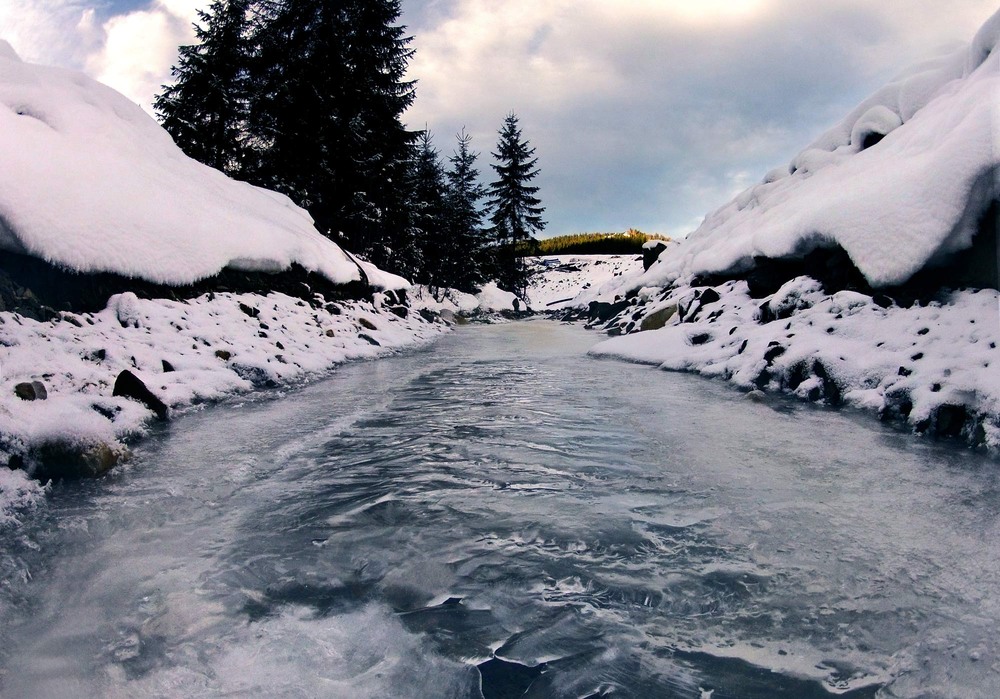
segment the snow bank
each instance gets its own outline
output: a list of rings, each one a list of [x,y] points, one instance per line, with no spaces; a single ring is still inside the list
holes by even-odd
[[[282,195],[236,181],[187,157],[151,117],[116,91],[76,72],[20,62],[10,45],[0,40],[0,223],[0,249],[32,255],[59,266],[83,272],[109,272],[170,285],[188,284],[216,274],[225,267],[277,273],[296,263],[339,284],[361,279],[357,265],[336,245],[316,232],[309,214]],[[369,266],[365,270],[373,284],[384,288],[407,288],[407,282]]]
[[[537,311],[552,311],[570,308],[586,307],[590,301],[600,299],[606,291],[615,290],[622,280],[632,278],[642,271],[642,257],[634,255],[564,255],[532,258],[531,263],[533,275],[527,292],[532,308]],[[655,240],[649,243],[663,243]]]
[[[126,369],[137,375],[157,397],[175,411],[257,387],[286,385],[329,370],[332,366],[353,359],[371,358],[432,339],[446,328],[445,324],[429,322],[418,313],[402,312],[392,292],[375,295],[374,301],[315,302],[311,303],[281,294],[209,294],[189,301],[143,300],[130,293],[112,296],[106,309],[92,314],[63,313],[60,319],[41,323],[9,312],[0,313],[0,464],[12,456],[31,458],[32,450],[55,443],[83,446],[115,443],[142,433],[153,414],[141,403],[111,394],[117,375]],[[19,480],[0,480],[0,516],[26,499]],[[15,396],[15,384],[34,380],[43,382],[49,396],[44,400],[25,401]]]
[[[449,314],[467,317],[478,316],[495,316],[499,314],[517,313],[528,309],[528,305],[513,293],[500,289],[495,282],[489,282],[483,286],[479,293],[471,294],[453,289],[439,290],[435,295],[426,285],[413,288],[409,294],[410,303],[414,309],[429,311],[447,316]]]
[[[808,400],[843,404],[878,413],[882,418],[905,421],[918,431],[957,437],[1000,454],[1000,294],[993,290],[952,292],[940,301],[903,308],[849,290],[827,295],[813,279],[803,277],[792,280],[766,299],[751,299],[745,281],[734,281],[712,288],[644,289],[610,326],[628,334],[599,343],[590,353],[658,365],[661,369],[690,371],[731,381],[742,388],[787,392]],[[648,319],[668,316],[659,329],[639,332]]]
[[[873,95],[794,158],[788,168],[771,171],[762,181],[704,219],[702,225],[683,242],[662,255],[636,286],[659,286],[695,275],[746,271],[758,256],[774,258],[798,256],[818,247],[841,246],[874,288],[904,283],[924,267],[941,261],[946,255],[969,247],[978,221],[997,194],[997,176],[1000,169],[997,98],[1000,93],[1000,11],[984,24],[968,49],[917,66]]]

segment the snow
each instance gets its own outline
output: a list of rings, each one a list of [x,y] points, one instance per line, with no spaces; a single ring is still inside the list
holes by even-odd
[[[983,435],[961,434],[1000,454],[1000,294],[993,290],[953,291],[939,302],[905,308],[893,305],[884,308],[865,295],[849,291],[826,294],[815,280],[800,276],[765,299],[751,299],[744,281],[732,281],[714,288],[721,300],[700,305],[696,296],[705,290],[682,285],[674,289],[648,290],[622,315],[629,320],[637,313],[645,317],[671,305],[680,308],[662,329],[638,332],[603,341],[590,350],[594,356],[610,356],[729,380],[741,388],[787,392],[807,400],[825,399],[905,421],[918,430],[942,426],[939,412],[946,406],[960,406],[981,424]],[[760,307],[766,304],[778,318],[762,318]],[[838,386],[832,390],[827,378]]]
[[[495,282],[487,282],[476,295],[453,289],[442,289],[435,294],[426,286],[414,287],[409,294],[412,308],[419,310],[426,310],[447,316],[452,315],[489,317],[501,314],[527,310],[527,305],[513,293],[500,289]]]
[[[377,357],[434,338],[447,327],[410,312],[405,319],[388,310],[395,305],[382,293],[373,300],[310,304],[282,294],[210,294],[189,301],[145,300],[128,293],[113,296],[104,311],[84,314],[63,313],[60,319],[42,323],[8,312],[0,313],[0,339],[3,374],[0,380],[0,450],[7,455],[27,453],[38,446],[55,442],[80,445],[115,444],[144,432],[153,414],[137,401],[111,395],[115,379],[122,370],[129,369],[175,412],[261,386],[282,386],[316,376],[345,361]],[[46,400],[24,401],[14,395],[15,384],[32,380],[43,381],[49,394]],[[0,508],[10,508],[19,500],[18,489],[0,482]]]
[[[624,279],[630,279],[642,271],[642,257],[634,255],[564,255],[533,258],[531,262],[534,273],[528,291],[529,302],[535,311],[551,311],[569,308],[586,307],[588,303],[601,297],[604,292],[617,289],[619,282]],[[663,241],[649,241],[657,244]]]
[[[188,284],[216,274],[225,267],[274,273],[296,263],[338,284],[361,279],[356,262],[316,230],[309,215],[285,196],[236,181],[187,157],[151,117],[121,94],[77,72],[20,62],[10,45],[0,39],[0,174],[0,249],[39,257],[64,268],[85,272],[109,272],[169,285]],[[406,281],[365,265],[365,270],[373,284],[385,288],[407,288]]]
[[[940,262],[946,254],[970,247],[976,223],[996,196],[996,174],[1000,161],[997,139],[997,96],[1000,92],[997,45],[1000,40],[1000,11],[985,23],[968,48],[916,67],[871,96],[793,159],[787,170],[772,170],[762,181],[706,217],[699,228],[655,263],[638,286],[660,286],[699,274],[743,271],[752,265],[753,257],[797,257],[817,247],[841,246],[874,288],[904,283],[921,268]],[[865,137],[874,133],[885,135],[879,143],[863,149]]]
[[[153,119],[117,92],[76,72],[22,63],[7,42],[0,41],[0,227],[0,250],[36,256],[64,269],[85,272],[108,272],[168,285],[190,284],[228,269],[279,272],[297,264],[338,284],[367,279],[376,290],[408,290],[409,282],[354,257],[317,232],[308,214],[282,195],[235,181],[185,156]],[[129,292],[111,297],[102,312],[67,314],[42,323],[7,311],[0,315],[0,461],[24,459],[30,468],[34,452],[48,445],[68,445],[84,450],[103,445],[120,454],[126,441],[144,433],[153,414],[142,403],[111,395],[117,375],[128,368],[175,412],[261,386],[284,386],[325,372],[344,361],[374,357],[431,339],[447,327],[412,313],[400,313],[395,295],[376,293],[371,301],[326,302],[318,297],[312,304],[280,294],[209,294],[188,301],[144,300]],[[15,513],[35,504],[47,490],[21,470],[0,469],[0,525],[16,520]],[[46,400],[24,401],[14,395],[15,384],[41,380],[49,393]]]

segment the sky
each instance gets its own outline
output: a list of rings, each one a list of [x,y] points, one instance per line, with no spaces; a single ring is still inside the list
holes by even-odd
[[[403,119],[412,128],[428,128],[443,156],[451,155],[459,129],[470,133],[486,181],[498,131],[506,114],[514,111],[538,158],[538,183],[548,225],[543,236],[590,231],[621,231],[631,228],[680,237],[695,229],[703,217],[776,166],[781,166],[860,101],[910,65],[967,42],[998,6],[994,0],[525,0],[402,0],[402,18],[413,38],[409,77],[417,80],[417,99]],[[169,77],[179,44],[193,41],[192,21],[209,0],[0,0],[0,33],[25,60],[81,70],[115,88],[148,109],[153,96]]]

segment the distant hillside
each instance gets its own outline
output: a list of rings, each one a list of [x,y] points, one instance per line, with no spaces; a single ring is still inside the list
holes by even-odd
[[[623,233],[584,233],[560,236],[537,241],[533,240],[522,246],[523,254],[531,256],[546,255],[577,254],[641,254],[643,244],[651,239],[670,239],[665,236],[654,234],[646,234],[633,228]]]

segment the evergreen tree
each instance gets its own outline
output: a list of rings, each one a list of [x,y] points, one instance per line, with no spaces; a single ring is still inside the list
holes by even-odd
[[[247,181],[285,193],[311,213],[320,231],[378,264],[402,270],[412,250],[407,188],[416,133],[405,129],[400,117],[414,99],[414,83],[403,80],[411,51],[404,27],[396,25],[400,12],[400,0],[214,0],[198,29],[199,45],[182,48],[175,84],[165,88],[155,104],[165,127],[189,155]],[[257,20],[252,27],[247,18],[251,13]]]
[[[499,133],[497,152],[492,154],[498,163],[491,165],[498,178],[490,184],[488,204],[491,211],[492,232],[497,256],[496,276],[501,286],[520,295],[524,294],[527,284],[528,272],[522,258],[518,256],[518,246],[528,242],[532,235],[543,230],[546,224],[540,216],[545,211],[536,195],[539,188],[528,184],[538,175],[537,160],[534,156],[535,151],[522,136],[517,116],[509,112]]]
[[[199,44],[179,47],[179,63],[171,68],[174,84],[163,87],[163,92],[155,98],[154,108],[163,126],[187,155],[230,175],[239,177],[244,170],[248,148],[246,133],[251,88],[249,70],[252,59],[252,34],[249,18],[253,8],[253,0],[213,0],[206,11],[198,11],[200,22],[194,25]]]
[[[399,119],[414,98],[413,83],[402,80],[412,51],[404,27],[393,25],[400,13],[399,0],[275,0],[272,16],[261,35],[264,75],[259,113],[261,142],[265,144],[260,182],[284,192],[309,210],[321,231],[379,263],[401,269],[397,258],[407,255],[408,222],[405,190],[412,146],[418,134],[406,130]]]
[[[471,292],[486,279],[491,268],[490,253],[482,226],[482,214],[479,203],[485,196],[485,190],[479,183],[479,173],[475,166],[479,154],[471,150],[472,137],[463,130],[457,136],[458,148],[449,159],[451,166],[447,173],[448,188],[446,202],[447,209],[448,251],[444,261],[444,274],[449,281],[449,285],[462,291]]]
[[[430,132],[424,129],[417,146],[413,171],[411,209],[412,234],[417,244],[419,255],[415,279],[434,289],[449,285],[445,276],[445,261],[448,251],[446,224],[445,186],[445,176],[438,152],[433,146]]]

